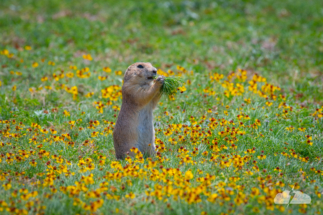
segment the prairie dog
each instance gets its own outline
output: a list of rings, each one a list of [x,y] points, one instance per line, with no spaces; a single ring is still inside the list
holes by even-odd
[[[129,66],[124,75],[124,82],[122,88],[122,105],[114,128],[113,135],[114,146],[117,159],[124,159],[130,151],[130,149],[134,147],[139,149],[142,154],[146,154],[150,156],[154,155],[155,151],[155,134],[153,122],[153,110],[156,106],[161,96],[160,89],[164,82],[164,76],[160,76],[155,79],[154,78],[157,74],[157,69],[151,65],[151,63],[138,62]]]

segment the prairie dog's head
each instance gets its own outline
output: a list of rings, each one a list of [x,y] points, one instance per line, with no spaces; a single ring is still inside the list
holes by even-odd
[[[135,83],[141,84],[145,84],[145,83],[149,84],[157,74],[157,69],[151,65],[151,63],[142,62],[138,62],[129,66],[125,73],[124,80],[124,82],[126,82],[130,80]]]

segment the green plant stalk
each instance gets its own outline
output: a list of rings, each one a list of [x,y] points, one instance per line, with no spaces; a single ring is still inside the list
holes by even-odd
[[[161,88],[161,90],[162,94],[171,95],[172,95],[176,94],[177,90],[177,88],[181,86],[182,80],[180,78],[176,77],[165,77],[164,83],[163,84]]]

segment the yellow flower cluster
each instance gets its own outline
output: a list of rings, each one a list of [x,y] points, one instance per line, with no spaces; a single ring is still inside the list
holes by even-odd
[[[117,100],[122,98],[121,87],[117,85],[113,85],[111,86],[110,86],[106,88],[101,90],[101,92],[102,98],[106,98],[112,101],[117,101]]]

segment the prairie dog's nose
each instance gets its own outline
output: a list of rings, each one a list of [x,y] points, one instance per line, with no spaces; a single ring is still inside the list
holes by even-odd
[[[155,76],[157,73],[157,69],[155,68],[154,67],[152,71]]]

